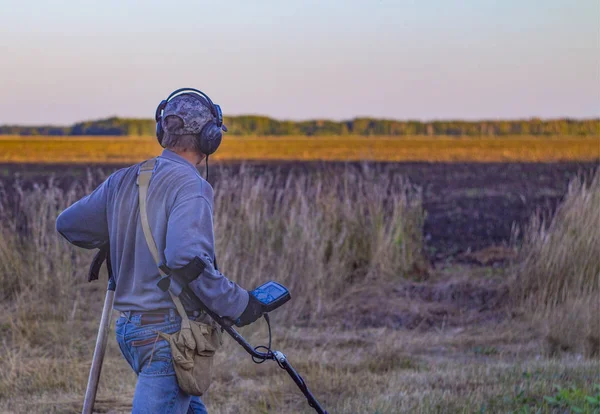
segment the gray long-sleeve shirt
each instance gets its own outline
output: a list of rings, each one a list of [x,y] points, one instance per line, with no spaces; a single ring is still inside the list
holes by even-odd
[[[211,309],[219,315],[237,319],[248,304],[248,292],[229,280],[214,268],[213,189],[201,176],[193,165],[172,151],[164,150],[157,162],[148,190],[147,205],[149,222],[162,262],[172,269],[182,268],[197,255],[208,265],[203,273],[189,285],[199,298]],[[57,229],[70,243],[88,249],[100,247],[110,239],[110,254],[116,285],[114,308],[120,311],[147,311],[175,307],[168,293],[161,291],[156,284],[160,278],[158,268],[146,244],[139,215],[138,189],[136,182],[141,163],[114,173],[90,194],[75,203],[60,214],[56,223]]]

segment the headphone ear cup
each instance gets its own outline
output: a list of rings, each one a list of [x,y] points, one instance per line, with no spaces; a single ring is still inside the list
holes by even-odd
[[[157,139],[160,145],[163,147],[162,142],[164,135],[164,131],[162,125],[162,112],[165,108],[167,104],[167,100],[162,100],[157,107],[155,114],[156,128],[156,133]]]
[[[222,129],[213,122],[208,122],[203,128],[200,134],[200,144],[199,146],[202,153],[206,155],[210,155],[214,153],[218,148],[222,140]]]
[[[215,104],[214,105],[214,111],[216,114],[216,125],[221,128],[223,124],[223,116],[222,111],[219,105]]]
[[[167,100],[162,100],[157,107],[156,111],[155,112],[155,121],[158,122],[159,122],[162,116],[162,112],[165,108],[167,104]]]
[[[164,136],[164,130],[162,126],[162,120],[163,119],[159,118],[156,124],[156,136],[158,141],[162,148],[163,147],[164,148],[163,144],[162,143]]]

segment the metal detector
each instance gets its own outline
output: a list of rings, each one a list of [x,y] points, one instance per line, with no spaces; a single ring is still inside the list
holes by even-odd
[[[307,385],[301,376],[293,367],[282,352],[271,349],[271,330],[268,312],[263,315],[268,324],[269,332],[269,345],[254,347],[243,338],[233,327],[233,321],[226,318],[222,318],[213,312],[193,293],[189,287],[184,285],[179,296],[183,301],[193,304],[194,308],[202,309],[205,312],[216,322],[237,342],[251,355],[254,362],[261,363],[267,360],[271,360],[276,361],[280,368],[284,369],[292,379],[307,399],[309,405],[319,414],[327,414],[327,411],[323,408],[309,389]],[[290,299],[289,292],[281,285],[275,282],[268,282],[252,292],[266,307],[270,311],[274,310]],[[171,275],[173,279],[176,279],[175,275]],[[265,350],[264,352],[259,350],[261,348]]]

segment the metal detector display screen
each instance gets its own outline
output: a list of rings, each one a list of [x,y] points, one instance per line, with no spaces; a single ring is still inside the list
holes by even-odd
[[[270,312],[288,301],[291,297],[288,290],[285,287],[278,283],[270,281],[255,289],[252,293],[265,307],[266,312]]]

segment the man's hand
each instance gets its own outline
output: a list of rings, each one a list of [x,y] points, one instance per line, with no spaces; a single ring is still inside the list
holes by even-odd
[[[239,327],[245,326],[250,324],[254,322],[262,316],[264,312],[262,303],[250,292],[248,292],[249,299],[248,304],[243,312],[239,318],[235,321],[235,325]]]
[[[88,274],[88,283],[98,279],[101,266],[105,261],[109,260],[110,250],[109,243],[105,243],[99,250],[94,257],[90,266]],[[112,277],[111,273],[108,278]]]

